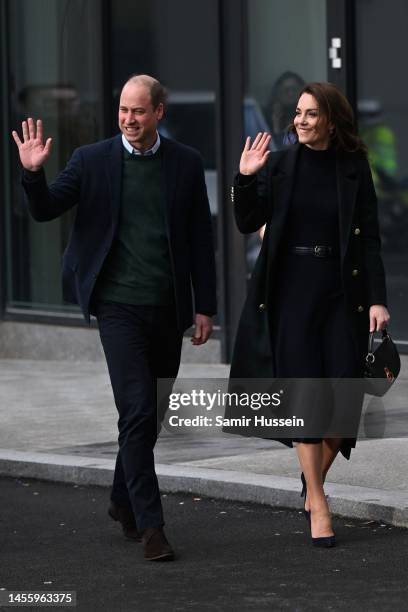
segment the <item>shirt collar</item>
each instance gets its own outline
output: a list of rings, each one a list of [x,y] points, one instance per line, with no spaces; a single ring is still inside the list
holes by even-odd
[[[156,132],[157,136],[157,138],[153,146],[147,150],[142,153],[142,152],[138,150],[133,148],[124,135],[122,133],[122,141],[123,145],[127,151],[131,154],[140,155],[144,156],[147,155],[153,155],[156,153],[159,148],[161,143],[160,136],[158,132]]]

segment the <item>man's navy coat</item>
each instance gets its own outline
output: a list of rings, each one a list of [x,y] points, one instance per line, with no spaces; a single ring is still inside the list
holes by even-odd
[[[122,156],[123,145],[120,134],[110,139],[76,149],[66,167],[53,184],[47,185],[44,170],[37,173],[23,173],[23,184],[27,197],[29,211],[36,221],[49,221],[59,216],[74,206],[78,205],[68,245],[63,256],[63,296],[66,301],[79,304],[88,323],[92,312],[91,296],[97,278],[114,239],[117,228],[121,196]],[[198,152],[191,148],[161,136],[165,201],[164,209],[174,283],[179,328],[182,332],[192,324],[193,316],[192,287],[194,294],[194,309],[197,314],[215,315],[216,309],[215,267],[210,214],[201,157]]]

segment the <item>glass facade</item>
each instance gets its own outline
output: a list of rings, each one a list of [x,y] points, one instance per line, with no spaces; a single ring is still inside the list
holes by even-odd
[[[293,118],[299,91],[306,82],[327,79],[326,0],[310,0],[301,4],[295,0],[247,0],[248,44],[248,67],[246,77],[246,93],[248,98],[256,104],[263,114],[259,127],[267,127],[272,136],[271,148],[277,150],[283,147],[283,132]],[[287,41],[297,41],[293,44]]]
[[[408,4],[402,0],[390,0],[385,7],[381,0],[361,0],[356,4],[357,50],[357,107],[360,131],[369,149],[369,158],[377,193],[384,262],[387,276],[388,304],[391,316],[390,328],[393,338],[408,345],[408,199],[408,123],[406,110],[408,106],[408,83],[402,76],[399,59],[407,54],[406,24],[408,20]]]
[[[267,131],[272,136],[269,148],[274,151],[284,148],[284,133],[294,116],[299,92],[306,82],[327,80],[327,71],[326,0],[311,0],[302,4],[294,0],[247,0],[248,28],[248,68],[246,76],[246,94],[244,100],[244,135],[254,138],[259,131]],[[259,233],[251,234],[247,239],[246,253],[248,279],[253,269],[260,249],[263,232],[263,227]],[[288,36],[292,40],[296,40],[297,45],[287,44]]]
[[[105,16],[109,28],[103,26],[103,7],[107,5],[99,0],[18,0],[6,3],[6,29],[8,33],[8,93],[9,97],[8,130],[21,130],[21,121],[29,116],[43,119],[45,136],[53,138],[52,154],[46,168],[47,177],[50,182],[64,166],[76,147],[117,133],[117,111],[121,87],[131,73],[157,74],[169,92],[169,106],[160,128],[161,133],[198,149],[203,156],[215,235],[217,235],[217,185],[215,139],[215,108],[218,53],[216,45],[207,43],[216,39],[217,25],[217,0],[210,0],[204,3],[192,3],[187,0],[153,0],[148,3],[130,1],[112,2]],[[74,210],[51,223],[39,224],[33,221],[25,211],[20,183],[21,171],[14,142],[8,141],[7,156],[11,159],[9,195],[6,199],[7,279],[6,296],[8,307],[53,311],[74,309],[62,301],[60,277],[61,257],[68,239],[70,225],[75,214]],[[104,68],[102,60],[108,38],[111,53]]]
[[[64,166],[75,148],[117,134],[117,107],[122,84],[132,73],[147,73],[158,77],[169,90],[168,108],[160,129],[161,133],[197,148],[203,156],[217,251],[218,287],[221,307],[220,320],[226,329],[239,314],[242,296],[231,290],[231,275],[239,275],[244,288],[259,250],[261,237],[255,234],[244,241],[235,240],[229,193],[232,170],[240,156],[238,138],[266,130],[272,134],[271,149],[282,148],[284,129],[292,119],[299,88],[308,80],[337,80],[328,60],[328,24],[352,3],[321,0],[235,0],[119,0],[0,0],[2,67],[1,121],[5,136],[2,143],[1,232],[4,277],[0,289],[3,308],[12,316],[29,313],[79,317],[79,309],[62,301],[60,278],[61,260],[75,210],[50,223],[39,224],[31,220],[24,207],[17,148],[9,135],[12,129],[21,130],[21,121],[28,116],[43,118],[45,135],[53,138],[53,151],[45,171],[50,182]],[[385,11],[381,0],[361,0],[353,4],[355,31],[343,32],[343,48],[348,48],[342,68],[343,75],[357,72],[357,108],[361,132],[367,143],[377,189],[394,336],[408,344],[408,325],[406,321],[408,286],[407,271],[408,179],[404,170],[408,156],[406,109],[408,90],[396,59],[405,54],[404,15],[408,18],[408,9],[402,0],[390,0]],[[240,133],[232,148],[231,133]],[[228,343],[235,330],[228,330]],[[232,86],[233,96],[225,89]]]
[[[102,27],[100,2],[96,0],[76,2],[62,2],[58,0],[15,0],[8,2],[5,27],[8,34],[8,133],[15,128],[21,135],[21,121],[28,117],[43,119],[45,136],[53,139],[52,153],[46,167],[47,178],[50,182],[64,166],[76,147],[99,139],[104,136],[102,76]],[[10,307],[50,311],[72,310],[72,306],[63,306],[60,277],[61,258],[68,239],[69,229],[75,212],[71,211],[53,222],[40,224],[33,221],[25,210],[20,182],[21,172],[16,145],[10,138],[6,144],[10,158],[9,187],[6,209],[5,229],[7,243],[6,262],[6,300]]]
[[[159,126],[160,133],[197,149],[203,157],[206,183],[213,223],[214,237],[218,234],[217,222],[218,212],[216,156],[216,92],[218,73],[218,51],[215,42],[217,38],[217,0],[202,2],[187,0],[151,0],[147,3],[128,0],[111,3],[110,32],[112,51],[112,124],[116,127],[119,98],[122,85],[132,73],[147,73],[159,78],[168,91],[168,103],[164,117]],[[216,256],[218,261],[218,249],[216,244]]]

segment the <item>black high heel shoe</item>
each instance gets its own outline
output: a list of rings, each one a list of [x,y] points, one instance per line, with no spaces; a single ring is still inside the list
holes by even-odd
[[[307,487],[305,478],[303,472],[301,474],[302,489],[301,493],[301,497],[304,497],[304,503],[303,514],[305,518],[308,522],[310,527],[311,526],[311,522],[310,511],[307,511],[305,508],[307,492]]]
[[[336,544],[336,539],[334,534],[331,536],[319,537],[315,538],[311,536],[312,541],[312,545],[317,547],[330,548],[335,546]],[[309,516],[311,516],[311,511],[309,511]]]

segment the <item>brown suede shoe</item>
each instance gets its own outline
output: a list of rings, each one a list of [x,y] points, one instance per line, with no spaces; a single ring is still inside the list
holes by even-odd
[[[136,541],[141,543],[141,536],[137,529],[135,519],[133,513],[131,509],[125,506],[118,506],[115,502],[111,501],[108,511],[109,516],[115,521],[119,521],[121,524],[123,532],[125,537]]]
[[[174,552],[166,538],[166,537],[162,528],[148,528],[142,532],[142,541],[144,548],[144,556],[145,560],[164,561],[174,560]]]

